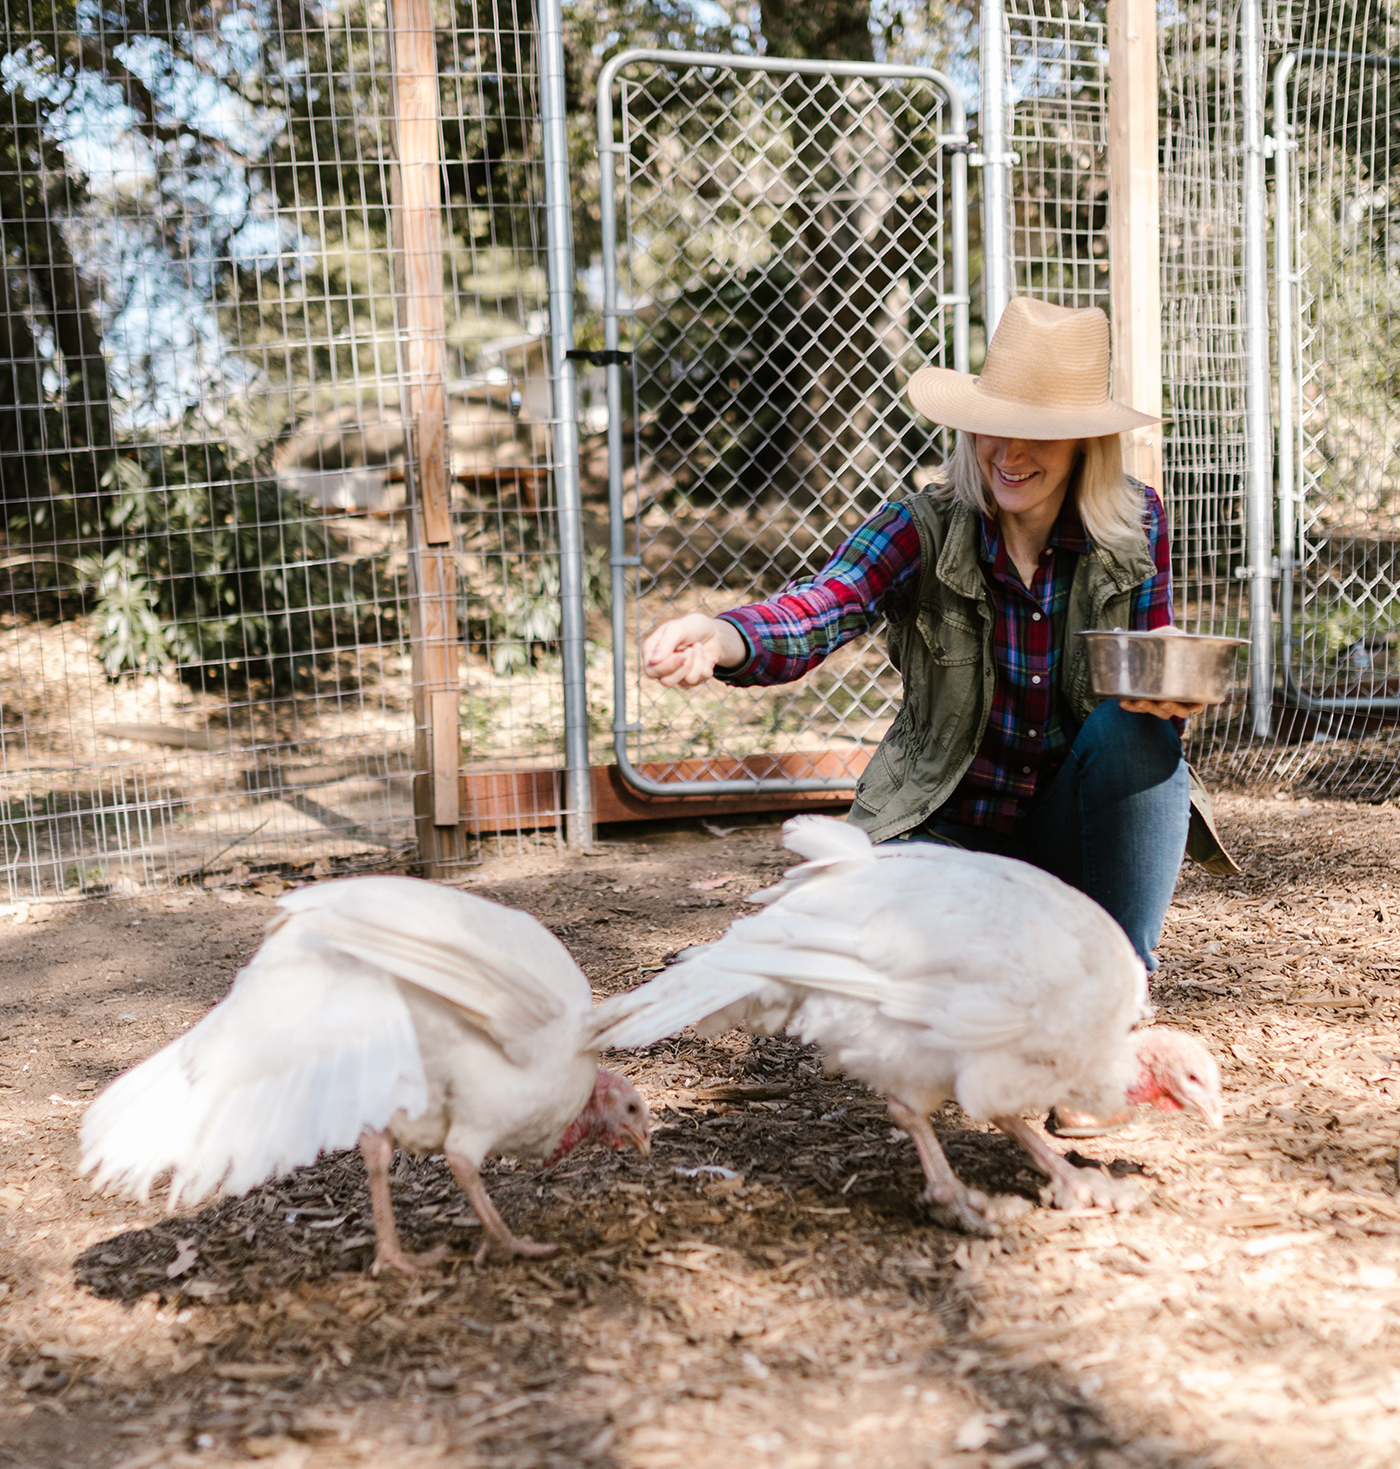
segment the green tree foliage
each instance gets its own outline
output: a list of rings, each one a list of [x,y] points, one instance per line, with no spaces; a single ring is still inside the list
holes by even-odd
[[[349,557],[342,542],[317,518],[288,519],[286,498],[264,465],[232,457],[225,444],[147,445],[121,452],[109,472],[110,522],[122,535],[119,546],[82,555],[77,564],[80,585],[95,595],[99,655],[111,677],[128,670],[154,671],[171,663],[205,683],[264,679],[274,691],[291,689],[308,678],[317,659],[365,639],[392,642],[398,636],[395,588],[377,559]]]
[[[692,503],[742,504],[755,486],[777,482],[782,475],[786,425],[796,409],[805,341],[801,317],[800,282],[791,270],[778,261],[730,280],[717,290],[702,286],[685,291],[647,335],[639,391],[645,445]]]
[[[4,295],[0,325],[0,502],[8,513],[28,514],[51,532],[57,520],[92,533],[102,517],[99,483],[111,458],[112,433],[109,386],[89,284],[78,268],[62,229],[73,196],[55,140],[46,135],[40,105],[22,89],[8,88],[6,127],[0,130],[0,260],[3,264]],[[7,9],[7,57],[30,52],[37,36],[50,33],[62,21],[52,6],[37,2],[12,19]]]

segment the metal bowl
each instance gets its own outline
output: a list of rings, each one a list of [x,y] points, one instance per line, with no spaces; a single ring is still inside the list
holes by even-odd
[[[1236,650],[1248,644],[1246,639],[1157,630],[1148,632],[1092,631],[1080,633],[1087,645],[1092,690],[1100,697],[1158,699],[1186,703],[1220,704],[1229,697]]]

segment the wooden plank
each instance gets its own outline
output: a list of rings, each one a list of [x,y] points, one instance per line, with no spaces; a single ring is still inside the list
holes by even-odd
[[[410,618],[415,746],[414,804],[421,863],[428,877],[463,856],[460,818],[456,578],[447,473],[445,312],[443,298],[438,83],[436,45],[430,0],[391,0],[395,162],[391,182],[396,297],[406,376],[412,498]]]
[[[1114,397],[1143,412],[1162,412],[1160,248],[1158,157],[1157,42],[1154,0],[1108,0],[1109,72],[1110,291]],[[1162,431],[1158,424],[1124,435],[1125,468],[1129,474],[1160,489],[1162,481]]]
[[[677,797],[643,795],[625,783],[617,766],[594,766],[591,771],[597,821],[607,823],[719,816],[756,812],[813,810],[842,815],[852,799],[854,789],[810,793],[771,792],[725,796]],[[532,830],[558,826],[562,805],[562,771],[554,769],[475,771],[461,777],[463,828],[472,835],[497,831]],[[849,773],[853,784],[869,758],[866,751],[826,751],[809,754],[642,764],[640,773],[652,779],[678,779],[840,775]]]
[[[843,816],[853,797],[853,790],[798,793],[775,792],[706,797],[666,797],[645,795],[636,791],[623,780],[617,766],[593,768],[595,819],[599,824],[623,822],[719,816],[780,811],[823,811]]]
[[[453,690],[437,690],[431,696],[434,825],[438,827],[456,827],[460,819],[461,803],[458,777],[460,765],[458,696]]]
[[[459,647],[457,640],[456,597],[456,562],[451,552],[425,547],[419,551],[417,596],[420,618],[420,656],[424,683],[430,693],[442,689],[455,691],[457,682]]]
[[[466,832],[475,835],[501,831],[534,831],[558,826],[562,809],[562,769],[534,769],[530,770],[473,771],[461,778],[462,823]]]
[[[418,501],[428,545],[447,545],[452,542],[446,433],[446,355],[441,212],[438,69],[430,0],[394,0],[395,136],[399,175],[405,353],[415,444]]]

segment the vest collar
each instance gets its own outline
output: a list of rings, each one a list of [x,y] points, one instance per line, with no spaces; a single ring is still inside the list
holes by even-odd
[[[1141,585],[1156,574],[1156,565],[1149,552],[1145,535],[1140,544],[1124,551],[1115,551],[1095,544],[1091,545],[1091,553],[1101,564],[1118,592],[1127,592]]]
[[[937,578],[954,592],[971,600],[977,600],[985,591],[978,555],[979,515],[961,502],[954,502],[951,507],[948,528],[935,568]]]
[[[951,506],[947,532],[934,569],[938,580],[955,592],[972,600],[978,599],[985,591],[979,558],[980,515],[958,501]],[[1149,554],[1145,534],[1140,544],[1123,551],[1112,550],[1090,542],[1090,554],[1100,563],[1117,592],[1126,592],[1141,585],[1156,574],[1157,567]]]

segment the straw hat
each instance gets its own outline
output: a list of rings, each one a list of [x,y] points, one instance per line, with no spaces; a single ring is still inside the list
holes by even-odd
[[[968,432],[1026,439],[1063,439],[1105,436],[1158,421],[1156,417],[1115,402],[1109,395],[1109,328],[1106,314],[1098,308],[1071,309],[1020,296],[1009,301],[989,345],[981,377],[932,366],[915,371],[907,385],[908,400],[919,413],[937,423]]]

